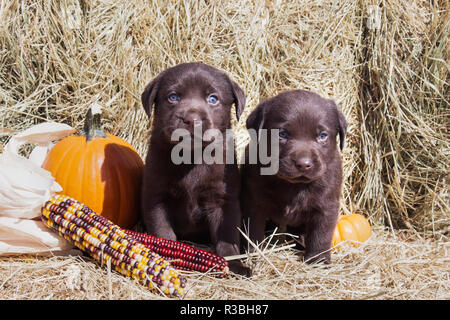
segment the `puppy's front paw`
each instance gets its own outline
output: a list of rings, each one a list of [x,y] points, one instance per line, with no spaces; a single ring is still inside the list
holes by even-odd
[[[252,276],[252,272],[250,268],[242,264],[243,263],[237,260],[232,260],[234,261],[229,261],[228,264],[230,271],[235,274],[241,275],[246,277],[250,277]]]

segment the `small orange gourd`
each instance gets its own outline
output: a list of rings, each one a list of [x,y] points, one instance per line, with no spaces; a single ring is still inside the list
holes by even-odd
[[[345,241],[356,247],[362,242],[366,241],[371,235],[371,227],[369,223],[366,218],[360,214],[354,214],[342,215],[338,217],[338,222],[335,229],[333,236],[332,243],[332,247],[336,247],[336,249],[340,249],[343,247],[338,243]]]
[[[136,224],[140,206],[140,194],[143,171],[143,161],[132,146],[121,138],[104,132],[101,126],[101,109],[92,107],[87,113],[82,134],[78,136],[70,136],[63,139],[52,148],[44,161],[42,167],[50,172],[63,189],[61,193],[76,199],[120,226],[126,228],[131,228]]]

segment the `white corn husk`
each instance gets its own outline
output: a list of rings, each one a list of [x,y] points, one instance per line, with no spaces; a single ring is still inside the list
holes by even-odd
[[[74,248],[71,244],[48,229],[39,219],[41,206],[53,195],[62,190],[61,186],[55,181],[50,172],[40,168],[47,154],[53,145],[53,141],[63,138],[77,130],[65,124],[49,122],[36,125],[13,136],[6,145],[3,152],[0,156],[0,255],[33,254],[47,254],[51,252],[62,252]],[[28,159],[18,154],[19,148],[26,143],[32,143],[36,145]]]

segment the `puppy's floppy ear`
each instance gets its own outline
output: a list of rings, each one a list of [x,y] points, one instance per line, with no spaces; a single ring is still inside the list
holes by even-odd
[[[341,151],[343,150],[347,128],[347,122],[344,115],[339,109],[333,100],[329,100],[332,106],[335,110],[337,115],[338,129],[339,138],[340,142],[340,147]]]
[[[251,112],[246,121],[246,125],[247,129],[254,129],[259,137],[259,131],[262,127],[264,123],[265,119],[265,104],[264,102],[260,104]]]
[[[236,116],[238,121],[244,109],[246,101],[246,99],[245,95],[243,91],[239,86],[238,84],[231,80],[230,81],[234,97],[234,102],[236,110]]]
[[[160,74],[148,84],[147,85],[144,91],[141,96],[141,100],[143,107],[147,113],[148,117],[150,117],[152,112],[152,107],[154,103],[158,89],[159,89],[159,84],[161,76],[161,74]]]

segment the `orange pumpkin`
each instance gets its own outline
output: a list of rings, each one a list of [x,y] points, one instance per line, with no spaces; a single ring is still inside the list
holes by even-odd
[[[335,229],[332,241],[332,246],[338,246],[335,248],[339,249],[343,247],[337,244],[343,241],[345,241],[351,244],[356,247],[362,242],[366,241],[370,237],[371,233],[371,228],[369,222],[361,214],[356,214],[340,215]]]
[[[104,216],[120,226],[126,228],[132,228],[136,223],[140,207],[140,194],[143,171],[143,161],[132,146],[123,139],[104,132],[100,123],[101,110],[91,111],[90,109],[86,117],[83,135],[70,136],[63,139],[52,148],[45,160],[42,167],[50,172],[63,189],[62,193],[83,203],[96,212]]]

